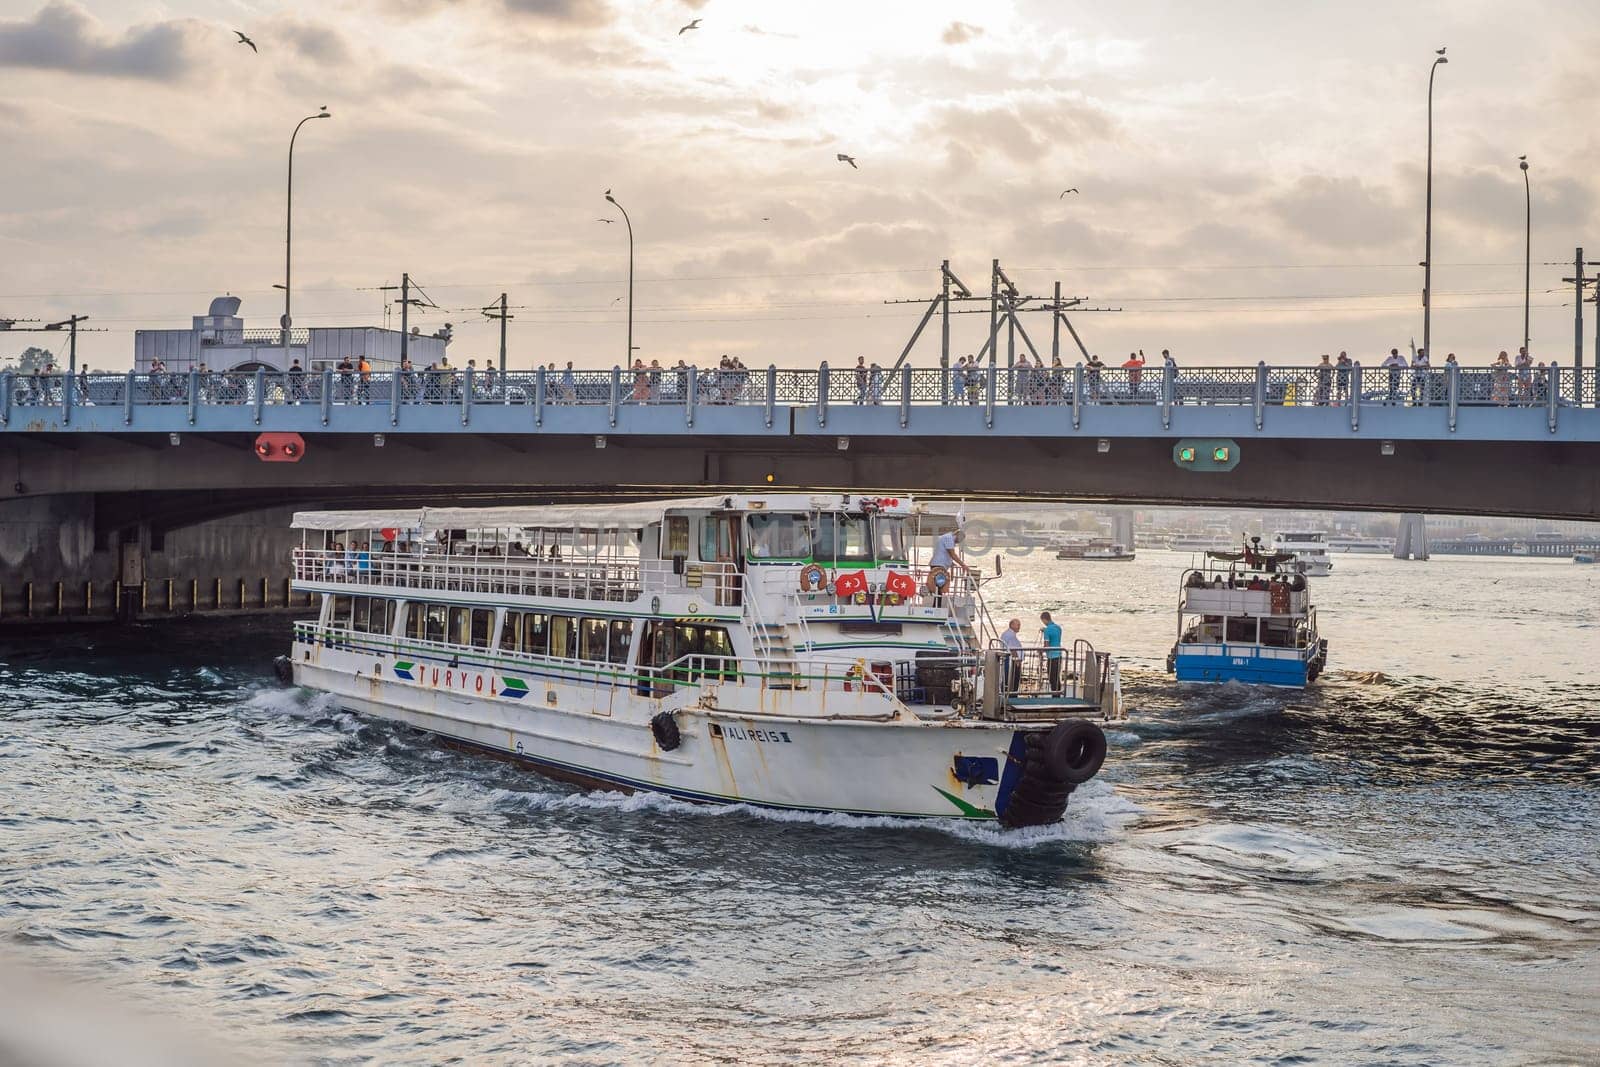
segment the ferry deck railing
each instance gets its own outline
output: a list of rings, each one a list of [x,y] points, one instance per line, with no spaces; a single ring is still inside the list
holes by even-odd
[[[1020,650],[1009,648],[997,640],[990,644],[986,656],[986,683],[995,687],[992,693],[986,693],[986,705],[1014,713],[1036,708],[1057,708],[1065,701],[1088,704],[1098,708],[1104,708],[1116,676],[1110,654],[1095,651],[1087,640],[1079,639],[1070,647],[1023,646]]]
[[[294,551],[293,572],[296,582],[380,587],[402,596],[410,592],[442,592],[563,598],[575,600],[632,603],[648,592],[701,590],[717,605],[739,604],[742,575],[729,563],[692,564],[678,571],[671,560],[621,560],[581,555],[552,560],[493,553],[461,553],[302,548]]]

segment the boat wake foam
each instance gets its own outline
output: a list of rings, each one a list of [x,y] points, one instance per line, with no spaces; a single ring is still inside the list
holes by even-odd
[[[556,811],[601,811],[719,818],[740,817],[834,829],[858,830],[932,831],[978,844],[1011,849],[1062,843],[1100,843],[1115,839],[1144,809],[1116,792],[1111,783],[1089,782],[1075,793],[1061,823],[1011,830],[990,822],[855,815],[770,808],[749,804],[698,804],[655,793],[587,792],[564,793],[502,789],[488,791],[493,805],[502,810],[512,808],[526,813]]]

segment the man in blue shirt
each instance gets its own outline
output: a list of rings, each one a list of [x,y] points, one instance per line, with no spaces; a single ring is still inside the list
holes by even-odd
[[[1053,622],[1050,612],[1044,610],[1041,614],[1041,640],[1046,649],[1049,682],[1053,695],[1058,698],[1063,695],[1062,676],[1062,627]]]

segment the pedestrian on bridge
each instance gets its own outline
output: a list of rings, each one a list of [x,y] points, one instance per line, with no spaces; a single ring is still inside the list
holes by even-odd
[[[1411,402],[1413,406],[1428,404],[1431,390],[1431,373],[1429,357],[1425,349],[1418,349],[1411,361]]]
[[[855,403],[862,406],[866,403],[869,385],[869,373],[864,356],[858,356],[858,360],[854,370],[854,375],[857,395]]]
[[[1089,399],[1089,403],[1100,403],[1101,375],[1106,366],[1097,354],[1092,354],[1086,364]]]
[[[1516,394],[1518,403],[1525,405],[1532,401],[1532,376],[1533,360],[1526,347],[1519,347],[1519,353],[1515,360],[1517,384]]]
[[[950,372],[952,397],[955,404],[961,404],[965,396],[967,373],[967,366],[970,356],[964,356],[959,358]]]
[[[1389,356],[1383,361],[1382,366],[1388,370],[1388,387],[1386,403],[1393,406],[1399,402],[1402,371],[1407,367],[1406,359],[1400,355],[1397,348],[1392,348]]]
[[[1131,353],[1123,365],[1126,370],[1131,401],[1137,402],[1139,395],[1142,376],[1142,370],[1146,361],[1141,348],[1137,353]]]
[[[1348,403],[1350,396],[1352,361],[1346,351],[1341,351],[1335,364],[1336,398],[1338,405],[1342,406]]]
[[[290,404],[298,404],[305,398],[304,381],[304,370],[298,358],[294,358],[286,373],[288,381]]]
[[[1315,402],[1316,406],[1328,406],[1330,401],[1330,394],[1334,369],[1329,354],[1324,353],[1316,367],[1316,377]]]

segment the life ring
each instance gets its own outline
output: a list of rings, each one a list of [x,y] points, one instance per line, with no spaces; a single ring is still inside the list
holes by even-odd
[[[673,751],[681,745],[681,735],[680,730],[672,713],[663,711],[654,716],[650,721],[650,727],[657,746],[663,751]]]
[[[822,588],[826,583],[826,573],[823,568],[813,563],[802,567],[800,574],[800,589],[804,592],[814,592]]]
[[[940,566],[934,566],[929,569],[927,577],[927,589],[936,595],[944,592],[949,583],[949,572],[947,568]]]

